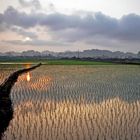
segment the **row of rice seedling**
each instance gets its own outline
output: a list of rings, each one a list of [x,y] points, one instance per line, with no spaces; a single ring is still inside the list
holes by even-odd
[[[27,74],[21,76],[12,91],[11,97],[12,97],[14,108],[14,117],[8,129],[5,133],[5,140],[13,139],[16,140],[52,140],[88,140],[86,139],[93,140],[97,139],[101,140],[105,139],[110,140],[121,140],[119,139],[136,140],[140,138],[140,94],[140,70],[138,66],[122,66],[116,65],[118,66],[43,66],[30,73],[31,79],[27,82]],[[11,71],[7,71],[8,74]]]
[[[15,115],[13,121],[10,126],[6,134],[5,139],[12,139],[15,135],[14,139],[40,139],[44,140],[46,139],[50,140],[61,139],[63,140],[68,139],[73,139],[75,140],[80,139],[84,140],[85,139],[125,139],[138,139],[140,135],[140,122],[139,124],[140,102],[139,101],[130,104],[117,98],[107,100],[99,104],[98,103],[88,104],[75,104],[68,101],[59,102],[48,100],[45,102],[23,102],[15,108]]]

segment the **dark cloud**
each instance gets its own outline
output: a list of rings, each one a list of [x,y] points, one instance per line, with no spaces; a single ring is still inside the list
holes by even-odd
[[[13,8],[14,7],[10,7],[2,14],[0,14],[0,25],[1,29],[3,24],[4,24],[11,27],[12,26],[17,26],[25,29],[34,27],[38,25],[48,29],[53,33],[54,37],[54,38],[59,39],[70,41],[78,41],[90,38],[90,40],[91,40],[93,36],[93,40],[96,36],[101,36],[105,38],[112,39],[114,39],[124,41],[139,41],[140,39],[140,16],[138,15],[132,14],[124,16],[120,19],[116,19],[105,15],[99,12],[93,14],[89,13],[85,13],[83,17],[79,15],[74,14],[72,15],[67,15],[59,13],[48,14],[42,13],[32,13],[28,14],[23,12],[20,12]]]
[[[10,7],[4,12],[3,17],[3,22],[8,25],[12,26],[14,25],[25,28],[33,27],[33,26],[37,25],[38,20],[38,16],[40,15],[29,14],[31,15],[29,15],[23,12],[19,12],[15,9],[12,7]]]
[[[3,21],[3,14],[0,14],[0,25]]]
[[[20,35],[24,37],[30,37],[32,39],[37,39],[39,37],[35,34],[37,33],[26,31],[24,29],[16,27],[11,27],[11,31],[15,32]]]
[[[51,28],[51,30],[62,30],[72,28],[76,28],[80,27],[80,24],[82,24],[82,20],[80,16],[74,15],[66,15],[58,13],[54,13],[54,14],[47,15],[44,19],[43,17],[41,21],[40,20],[40,25],[47,26]]]
[[[133,40],[136,41],[140,39],[140,16],[135,14],[130,14],[126,16],[123,16],[119,22],[119,27],[116,34],[113,36],[118,38],[120,39],[127,40],[131,40],[129,41]]]
[[[2,32],[6,30],[7,28],[7,24],[5,24],[4,19],[4,18],[3,14],[0,14],[0,32]]]

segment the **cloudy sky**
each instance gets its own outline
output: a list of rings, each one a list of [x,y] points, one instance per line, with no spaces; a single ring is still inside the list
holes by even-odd
[[[106,49],[114,51],[135,52],[140,51],[140,0],[0,0],[0,52],[13,51],[35,50],[40,51],[48,50],[53,51],[80,50],[91,49]]]

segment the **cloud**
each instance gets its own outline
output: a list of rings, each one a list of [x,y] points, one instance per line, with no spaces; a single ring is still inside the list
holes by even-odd
[[[126,15],[119,19],[113,18],[109,16],[107,16],[100,12],[94,13],[85,12],[84,16],[78,15],[77,14],[67,15],[59,13],[54,13],[50,14],[44,13],[32,13],[28,14],[24,12],[20,12],[13,8],[14,7],[10,7],[2,14],[0,14],[0,30],[1,30],[8,27],[10,28],[14,26],[15,26],[26,29],[35,27],[36,26],[40,26],[50,30],[49,31],[53,34],[51,34],[54,39],[59,39],[61,40],[73,42],[85,40],[92,40],[93,38],[93,43],[95,38],[99,37],[116,40],[123,41],[134,41],[138,41],[139,43],[140,37],[140,17],[139,15],[133,14]],[[19,30],[20,31],[15,30],[15,32],[17,32],[20,34],[29,34],[29,33]],[[31,36],[33,35],[29,35],[27,36]]]
[[[1,18],[3,18],[3,22],[1,23],[4,23],[10,26],[17,26],[25,28],[33,27],[33,26],[37,25],[38,20],[38,16],[40,15],[28,14],[27,14],[23,12],[19,12],[15,9],[12,7],[8,7],[8,8],[4,13]]]
[[[53,41],[43,40],[36,39],[32,40],[33,39],[29,39],[27,40],[5,40],[1,41],[2,43],[16,45],[20,45],[27,46],[25,45],[30,46],[66,46],[67,44],[67,46],[70,44],[57,41]]]
[[[21,6],[24,7],[31,7],[37,9],[41,9],[41,5],[39,1],[40,0],[18,0]]]
[[[137,41],[140,39],[140,16],[135,14],[128,14],[130,15],[123,16],[119,22],[119,27],[116,34],[113,36],[118,38],[120,39]]]
[[[24,31],[26,30],[19,27],[14,27],[16,26],[12,27],[11,26],[11,31],[15,32],[20,35],[24,37],[28,37],[32,39],[37,39],[39,37],[35,34],[37,33],[26,31]]]
[[[49,3],[48,8],[50,11],[56,11],[55,5],[53,3]]]

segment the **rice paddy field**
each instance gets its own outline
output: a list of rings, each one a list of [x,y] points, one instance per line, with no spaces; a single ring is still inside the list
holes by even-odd
[[[139,140],[140,138],[140,66],[132,65],[89,65],[85,66],[79,65],[70,66],[56,65],[42,65],[42,66],[29,73],[20,76],[11,93],[11,97],[13,104],[14,112],[14,116],[4,134],[3,140]],[[25,65],[0,65],[0,84],[11,73],[17,69],[25,67]]]

